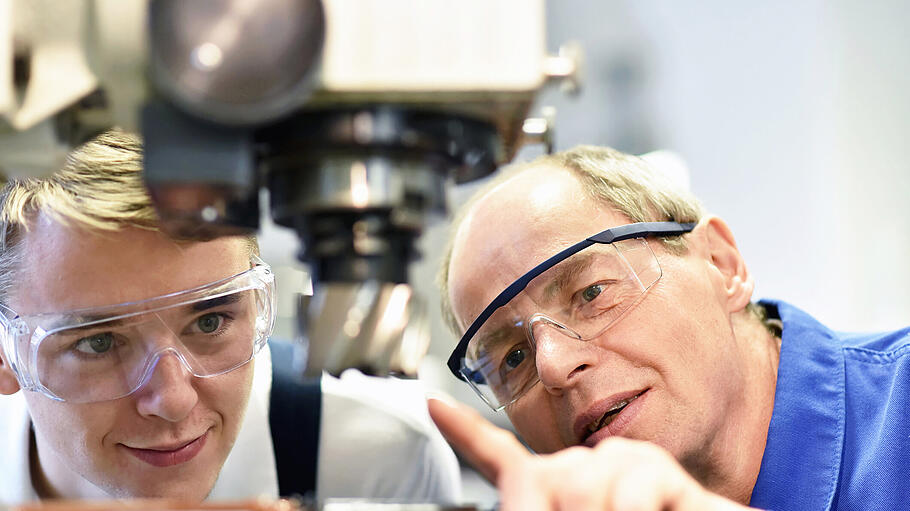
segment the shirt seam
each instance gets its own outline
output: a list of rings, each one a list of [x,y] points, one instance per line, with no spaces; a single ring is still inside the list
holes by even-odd
[[[827,504],[826,509],[835,509],[840,490],[840,482],[844,467],[844,449],[846,442],[846,418],[847,408],[846,404],[847,398],[846,386],[847,368],[847,358],[845,354],[842,358],[840,366],[841,372],[839,380],[840,391],[840,399],[837,400],[838,406],[838,434],[839,438],[837,455],[838,459],[837,469],[832,477],[832,487]]]
[[[858,347],[843,347],[844,355],[856,355],[849,358],[859,362],[874,364],[889,364],[894,362],[907,355],[910,355],[910,344],[906,344],[890,351],[884,352]]]
[[[843,446],[845,441],[846,401],[846,357],[842,350],[833,353],[839,353],[841,357],[840,363],[835,366],[840,368],[840,373],[837,377],[837,385],[839,393],[839,399],[836,400],[837,406],[837,444],[840,446],[835,454],[837,461],[835,469],[829,478],[829,489],[827,493],[826,504],[825,509],[831,509],[834,504],[834,499],[837,494],[838,485],[843,465]],[[838,337],[829,331],[822,334],[832,340]]]

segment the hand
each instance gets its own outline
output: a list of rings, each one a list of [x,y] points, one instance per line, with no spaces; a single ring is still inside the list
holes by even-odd
[[[651,443],[610,437],[593,448],[571,447],[550,455],[535,456],[526,450],[510,432],[494,426],[473,409],[461,404],[432,398],[427,401],[430,415],[450,444],[485,477],[499,488],[502,511],[584,510],[613,511],[676,511],[741,510],[748,508],[706,490],[685,471],[667,451]]]

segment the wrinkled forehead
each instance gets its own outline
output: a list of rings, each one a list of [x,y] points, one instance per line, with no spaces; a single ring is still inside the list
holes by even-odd
[[[609,227],[630,223],[625,217],[596,203],[585,191],[580,183],[565,170],[533,169],[522,173],[494,188],[474,204],[460,225],[455,237],[449,269],[449,297],[455,313],[463,328],[485,308],[488,303],[510,284],[540,263],[567,247]]]

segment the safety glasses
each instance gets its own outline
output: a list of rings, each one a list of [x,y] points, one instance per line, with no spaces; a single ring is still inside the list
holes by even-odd
[[[514,402],[539,381],[535,360],[536,339],[551,332],[581,341],[589,340],[599,336],[623,317],[662,276],[658,261],[645,238],[656,236],[676,236],[692,231],[696,223],[645,222],[613,227],[568,247],[535,267],[506,288],[472,321],[448,360],[448,366],[454,375],[469,384],[492,409],[499,410]]]
[[[40,392],[55,400],[77,403],[85,403],[116,399],[129,395],[144,385],[163,356],[174,355],[195,377],[208,378],[224,374],[248,363],[265,344],[272,331],[275,317],[274,276],[268,265],[254,256],[249,270],[199,287],[139,301],[60,313],[20,316],[8,307],[0,305],[0,342],[22,387],[27,390]]]

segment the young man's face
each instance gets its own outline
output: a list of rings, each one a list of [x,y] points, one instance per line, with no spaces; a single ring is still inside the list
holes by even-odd
[[[209,493],[238,434],[251,390],[253,363],[213,378],[197,378],[188,373],[175,356],[164,355],[145,384],[131,395],[115,400],[81,404],[55,401],[37,392],[25,392],[32,419],[42,475],[51,491],[67,498],[86,497],[170,497],[202,500]],[[242,239],[227,238],[206,242],[176,244],[158,233],[132,228],[110,233],[96,233],[62,225],[42,215],[24,238],[25,261],[16,281],[22,283],[12,291],[8,304],[21,315],[57,312],[141,300],[203,285],[249,269],[249,251]]]
[[[737,285],[724,272],[734,258],[720,262],[713,259],[703,224],[689,236],[689,250],[684,256],[669,255],[655,239],[649,242],[662,268],[663,276],[618,322],[593,339],[582,341],[560,334],[554,327],[535,340],[534,361],[541,381],[505,410],[519,433],[537,452],[551,452],[571,445],[592,444],[614,434],[659,443],[686,464],[687,457],[712,456],[715,449],[727,449],[716,440],[735,425],[745,382],[742,372],[743,351],[734,334],[730,315],[743,305],[731,303],[729,287]],[[515,279],[560,250],[607,228],[630,223],[624,216],[596,204],[573,176],[561,169],[539,168],[521,173],[493,191],[476,204],[458,232],[449,271],[450,296],[457,319],[464,330],[492,299]],[[631,396],[638,396],[608,425],[589,437],[585,430],[604,407]],[[525,310],[525,320],[537,311]]]

